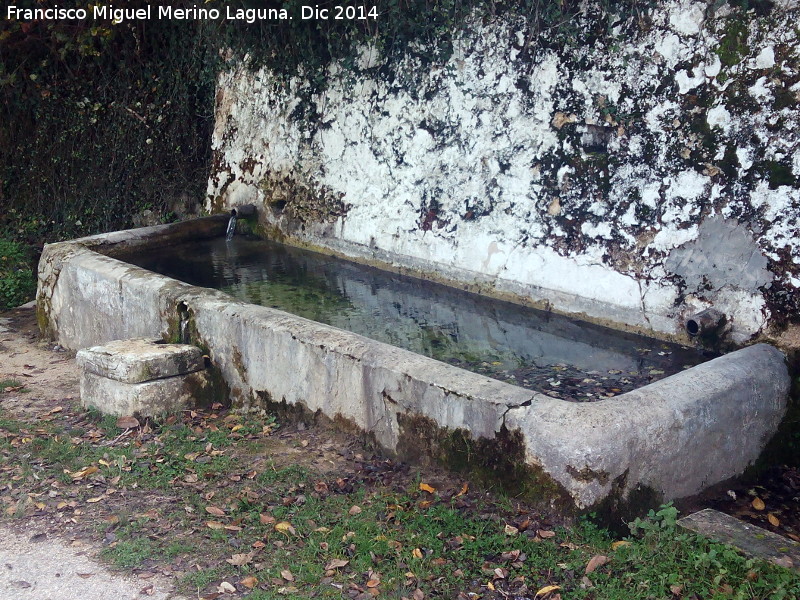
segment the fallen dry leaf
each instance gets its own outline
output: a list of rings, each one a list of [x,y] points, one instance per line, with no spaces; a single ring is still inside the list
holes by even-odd
[[[436,492],[435,488],[425,483],[420,483],[418,488],[422,491],[424,491],[432,494]]]
[[[369,579],[366,583],[366,587],[369,588],[374,588],[381,584],[379,579],[376,579],[372,578],[374,579]]]
[[[281,576],[285,580],[290,582],[294,581],[294,577],[290,570],[287,569],[280,572]]]
[[[453,497],[459,497],[464,495],[468,492],[469,486],[468,482],[464,482],[461,488],[461,490]]]
[[[224,580],[218,587],[219,592],[224,594],[231,593],[235,593],[236,589],[234,585]]]
[[[630,542],[625,540],[619,540],[621,541],[616,541],[611,544],[611,548],[615,551],[621,547],[627,546],[630,545]]]
[[[761,498],[757,497],[752,501],[752,505],[755,510],[762,511],[765,509],[765,504],[764,502]]]
[[[276,519],[271,515],[265,513],[261,513],[259,516],[260,523],[266,525],[275,523]]]
[[[242,566],[247,564],[251,562],[253,558],[254,554],[252,553],[246,553],[233,554],[231,558],[225,561],[234,566]]]
[[[586,567],[585,572],[587,575],[593,572],[598,568],[608,563],[610,560],[607,556],[603,555],[595,555],[589,562]]]
[[[561,586],[555,585],[549,585],[543,587],[536,592],[535,597],[536,598],[542,597],[543,598],[547,596],[553,592],[559,590]]]
[[[547,538],[551,538],[555,536],[556,535],[554,531],[547,530],[543,530],[539,529],[537,533],[538,533],[538,536],[544,539]]]
[[[218,521],[208,521],[205,525],[213,530],[220,530],[224,528],[224,524]]]
[[[258,582],[257,578],[251,575],[244,578],[238,583],[249,589],[253,589]]]
[[[517,535],[519,532],[518,528],[515,527],[508,524],[507,523],[504,527],[504,532],[506,535],[513,536]]]
[[[275,530],[286,535],[290,534],[292,535],[296,535],[296,531],[293,526],[288,522],[284,521],[276,524],[274,527]]]
[[[85,501],[88,503],[96,503],[101,501],[106,498],[105,494],[100,496],[92,498],[89,498]]]
[[[99,467],[92,465],[80,470],[70,474],[73,480],[83,479],[84,478],[99,471]]]
[[[338,569],[344,567],[349,564],[349,560],[333,559],[325,566],[325,570],[333,570]]]
[[[780,525],[780,521],[774,514],[770,513],[769,513],[767,517],[768,522],[775,527],[777,527]]]
[[[416,548],[412,550],[412,556],[417,559],[421,559],[423,558],[423,554],[421,550],[422,549]]]
[[[218,507],[214,506],[206,506],[205,511],[210,514],[221,517],[226,515],[224,514],[226,514],[224,510]]]
[[[117,419],[116,426],[120,429],[131,429],[138,428],[140,425],[139,421],[133,416],[122,416]]]
[[[359,506],[354,505],[349,509],[348,513],[350,516],[354,516],[359,514],[363,511],[362,510]]]

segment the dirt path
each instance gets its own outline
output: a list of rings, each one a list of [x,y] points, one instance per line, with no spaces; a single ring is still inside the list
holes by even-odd
[[[21,382],[22,390],[11,390],[0,396],[0,407],[20,417],[36,415],[52,410],[61,403],[79,400],[78,372],[73,353],[64,351],[59,346],[40,342],[35,317],[35,310],[30,304],[4,313],[0,317],[0,382],[11,380]]]
[[[177,600],[182,597],[171,594],[172,583],[164,578],[135,578],[112,572],[92,558],[98,549],[78,539],[68,543],[57,538],[50,538],[46,534],[27,531],[24,536],[13,532],[6,527],[0,527],[0,600],[105,600],[112,598],[119,600],[132,600],[149,597],[154,600]]]
[[[94,558],[101,548],[98,544],[79,538],[60,538],[59,534],[47,533],[42,523],[25,522],[0,524],[0,600],[90,600],[151,598],[155,600],[177,599],[182,597],[171,594],[172,582],[165,577],[151,576],[144,578],[130,577],[111,571]],[[79,402],[78,372],[73,354],[53,345],[39,341],[33,306],[29,305],[0,315],[0,382],[17,381],[21,386],[13,386],[0,395],[0,407],[7,416],[28,420],[55,415],[67,404],[72,405]]]

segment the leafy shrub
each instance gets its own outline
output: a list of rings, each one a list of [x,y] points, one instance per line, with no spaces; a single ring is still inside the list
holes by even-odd
[[[21,245],[4,238],[0,238],[0,310],[15,307],[33,298],[36,286],[29,259]]]

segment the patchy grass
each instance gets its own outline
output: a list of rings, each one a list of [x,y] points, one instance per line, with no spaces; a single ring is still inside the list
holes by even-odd
[[[19,391],[23,392],[27,391],[24,386],[20,381],[13,379],[7,379],[3,380],[0,380],[0,393],[6,392]]]
[[[322,443],[314,434],[280,433],[274,419],[245,418],[217,408],[211,412],[191,411],[129,429],[118,428],[116,419],[66,409],[28,424],[0,414],[0,500],[5,518],[46,518],[55,527],[67,525],[104,544],[103,557],[118,568],[166,572],[176,577],[180,590],[205,599],[227,590],[226,597],[259,600],[293,597],[340,598],[528,598],[621,599],[791,598],[800,596],[800,575],[741,555],[676,527],[677,510],[668,505],[631,525],[631,535],[622,541],[585,520],[567,528],[507,498],[496,498],[448,476],[422,474],[379,456],[369,456],[352,443]]]

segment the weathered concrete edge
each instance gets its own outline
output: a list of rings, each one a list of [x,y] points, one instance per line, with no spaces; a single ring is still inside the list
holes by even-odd
[[[421,415],[450,430],[466,429],[474,439],[492,438],[504,428],[522,432],[528,464],[540,468],[571,495],[578,509],[593,507],[610,497],[621,499],[646,486],[665,499],[685,496],[738,473],[753,462],[783,416],[790,379],[780,351],[765,345],[752,346],[619,397],[592,404],[569,403],[477,375],[363,337],[268,308],[241,303],[220,292],[190,286],[98,254],[75,242],[47,246],[41,262],[39,296],[50,300],[40,308],[45,314],[45,333],[54,334],[62,345],[76,349],[121,338],[155,336],[173,340],[179,328],[179,318],[189,319],[198,343],[202,343],[231,389],[237,404],[246,408],[268,400],[302,405],[332,418],[344,417],[389,450],[396,450],[401,433],[398,414]],[[76,310],[82,303],[92,307],[89,316]]]
[[[645,485],[665,500],[690,496],[713,484],[740,474],[753,463],[776,430],[786,411],[790,380],[783,353],[768,344],[758,344],[731,353],[631,392],[596,403],[568,404],[551,398],[546,398],[528,407],[510,410],[506,420],[507,428],[520,428],[525,434],[527,460],[537,463],[564,485],[580,507],[590,507],[599,500],[621,491],[623,497]]]
[[[712,540],[732,546],[736,548],[747,555],[766,560],[783,567],[800,571],[800,543],[773,532],[712,509],[708,508],[688,515],[678,520],[677,524],[685,529],[704,536]]]

